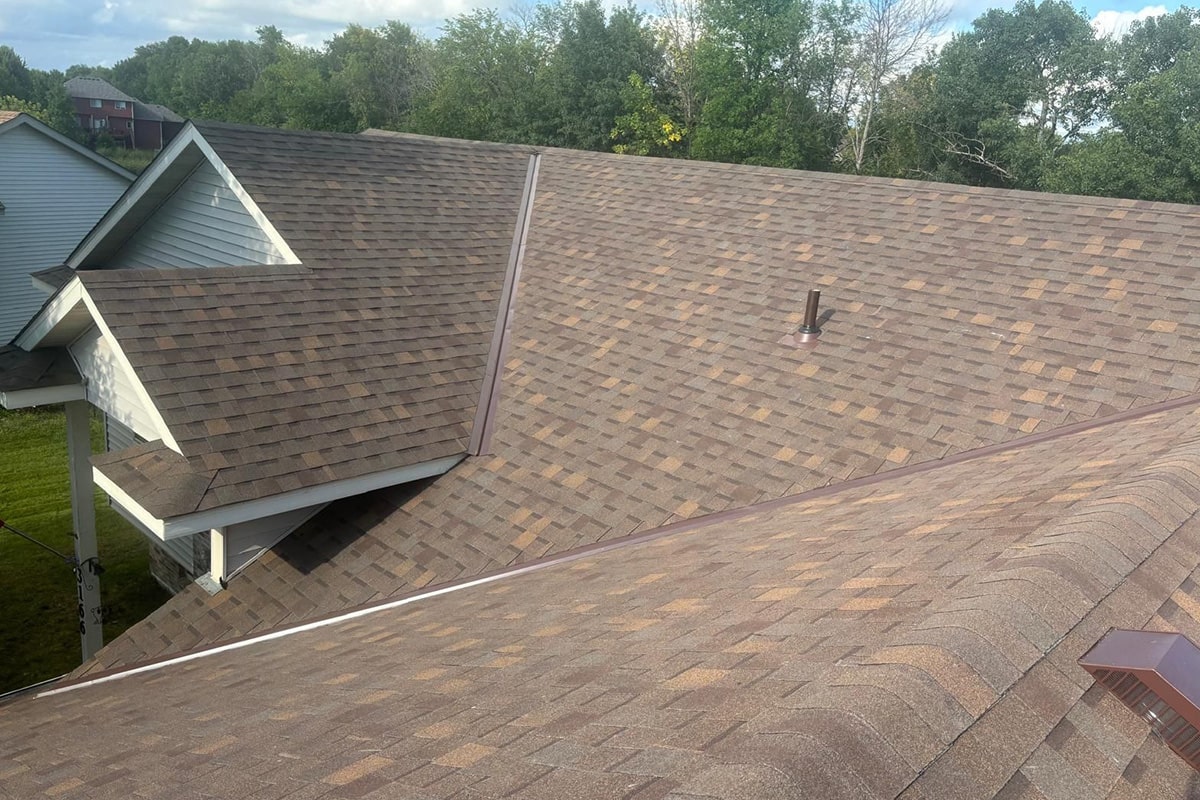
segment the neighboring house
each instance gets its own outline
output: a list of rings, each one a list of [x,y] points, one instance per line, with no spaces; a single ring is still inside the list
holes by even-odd
[[[134,107],[137,120],[133,143],[134,148],[139,149],[160,150],[184,128],[185,120],[167,107],[158,104],[135,102]]]
[[[46,299],[46,294],[32,285],[30,274],[62,261],[129,185],[134,175],[26,114],[0,110],[0,243],[0,344],[8,343]]]
[[[144,103],[121,91],[104,80],[96,77],[75,77],[66,81],[64,87],[72,102],[80,127],[93,134],[107,133],[117,142],[129,148],[159,150],[182,128],[183,119],[164,106]]]
[[[95,481],[158,541],[207,540],[212,580],[190,586],[55,688],[7,703],[0,718],[5,788],[20,797],[312,796],[590,798],[1191,798],[1198,780],[1187,759],[1200,742],[1200,716],[1160,681],[1152,704],[1129,670],[1102,673],[1138,711],[1135,715],[1078,663],[1113,627],[1200,635],[1200,289],[1200,208],[386,135],[338,135],[190,124],[67,260],[76,271],[0,359],[0,402],[87,398],[143,439],[93,459]],[[797,337],[809,288],[824,291],[820,339]]]

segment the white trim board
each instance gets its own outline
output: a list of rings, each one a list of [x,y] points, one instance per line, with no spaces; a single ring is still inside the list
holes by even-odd
[[[295,490],[272,496],[160,520],[141,505],[97,468],[93,467],[94,483],[126,512],[161,539],[166,540],[262,518],[402,484],[444,474],[466,458],[465,454],[452,456],[363,476],[335,481]]]
[[[122,369],[126,371],[139,401],[151,418],[161,439],[171,449],[182,455],[182,450],[138,376],[136,371],[123,350],[119,342],[103,319],[87,291],[83,288],[83,300],[92,316],[94,322],[111,348],[114,356]]]
[[[0,391],[0,407],[11,410],[63,403],[78,400],[86,400],[86,387],[82,383],[57,386],[18,390],[6,392]]]
[[[53,330],[74,310],[82,303],[83,286],[77,275],[59,290],[30,321],[14,340],[14,344],[27,351],[31,351],[40,345]],[[71,335],[72,340],[76,337]]]
[[[121,369],[125,371],[139,403],[144,407],[154,426],[158,438],[174,451],[182,454],[180,447],[120,345],[101,315],[78,274],[55,295],[16,338],[15,343],[24,350],[32,351],[42,344],[70,314],[82,305],[87,309],[92,322],[106,339]],[[61,344],[66,345],[78,338],[84,331],[79,329]]]
[[[149,167],[145,170],[80,243],[66,260],[66,265],[76,269],[96,247],[111,231],[119,220],[135,206],[148,190],[165,173],[167,169],[191,143],[196,134],[194,127],[189,122],[184,129],[167,147],[162,150]]]
[[[61,694],[164,668],[282,638],[334,625],[456,592],[513,578],[576,559],[567,554],[564,558],[549,562],[539,562],[509,568],[503,571],[458,584],[430,590],[377,605],[350,611],[340,615],[258,635],[226,644],[169,658],[159,662],[126,668],[114,673],[62,687],[49,689],[35,694],[35,699]]]

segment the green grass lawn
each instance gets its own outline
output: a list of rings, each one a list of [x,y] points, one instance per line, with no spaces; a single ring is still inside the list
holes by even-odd
[[[58,676],[78,666],[81,659],[75,581],[71,568],[53,555],[6,531],[0,531],[0,692]],[[57,407],[28,411],[0,411],[0,518],[63,553],[73,554],[72,529],[64,413]],[[103,494],[96,491],[99,554],[105,571],[100,581],[106,616],[103,636],[107,642],[159,606],[169,596],[149,574],[147,539],[110,508]],[[98,419],[92,419],[93,450],[102,448],[102,425]]]

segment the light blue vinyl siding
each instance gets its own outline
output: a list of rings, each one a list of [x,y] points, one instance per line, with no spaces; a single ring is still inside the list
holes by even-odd
[[[104,266],[118,268],[205,267],[287,263],[283,255],[210,163],[204,161]]]
[[[62,264],[75,247],[128,186],[127,179],[26,125],[18,125],[0,134],[0,200],[5,210],[0,216],[0,344],[7,344],[46,300],[46,295],[32,286],[29,274]]]

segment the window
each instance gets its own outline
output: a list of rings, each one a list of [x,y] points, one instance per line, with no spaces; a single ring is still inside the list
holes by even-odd
[[[108,122],[106,118],[94,118],[92,121],[93,129],[102,129],[107,127],[107,122]]]
[[[90,102],[90,107],[95,108],[102,108],[102,100],[98,99],[92,99],[88,102]]]
[[[114,101],[114,107],[117,109],[126,109],[126,101]]]

